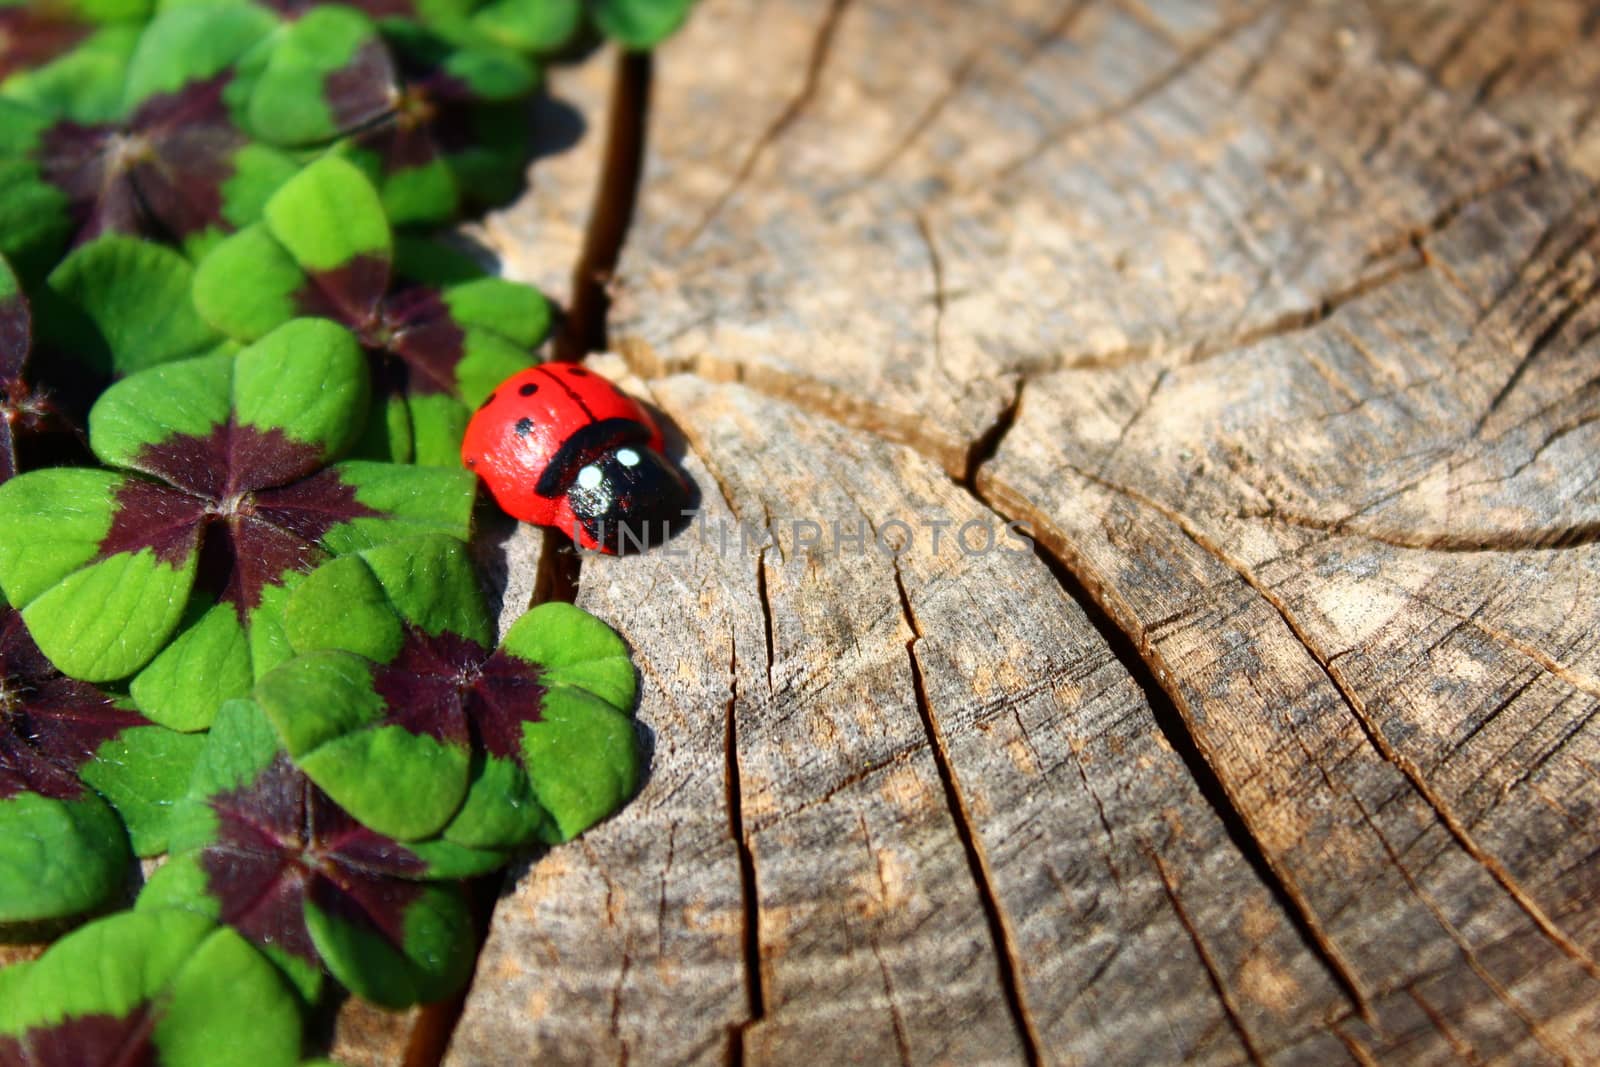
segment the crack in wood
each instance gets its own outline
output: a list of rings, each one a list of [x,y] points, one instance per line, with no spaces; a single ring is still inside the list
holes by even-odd
[[[1018,378],[1011,399],[999,413],[989,427],[975,439],[969,449],[964,472],[959,482],[970,495],[975,495],[974,488],[978,474],[982,467],[994,458],[1002,442],[1012,429],[1020,415],[1024,389],[1027,382],[1027,378]]]
[[[607,348],[608,319],[611,301],[609,288],[634,217],[644,165],[653,78],[652,52],[624,50],[617,54],[609,111],[607,136],[596,193],[571,285],[571,306],[553,345],[556,360],[575,362]]]
[[[739,758],[738,701],[738,660],[736,636],[730,635],[730,693],[725,709],[725,785],[730,835],[737,849],[743,912],[742,948],[747,1004],[747,1018],[729,1028],[727,1061],[733,1067],[744,1064],[746,1031],[766,1017],[765,993],[761,962],[759,893],[755,860],[744,824],[742,782]]]
[[[1404,990],[1429,1020],[1430,1024],[1441,1034],[1457,1056],[1471,1067],[1481,1067],[1483,1062],[1474,1049],[1457,1035],[1437,1009],[1420,994],[1413,985],[1407,985]]]
[[[1527,530],[1440,532],[1401,531],[1391,532],[1351,523],[1349,518],[1327,519],[1295,513],[1274,507],[1266,510],[1238,509],[1226,517],[1249,521],[1261,521],[1317,531],[1336,536],[1347,536],[1403,549],[1456,554],[1570,549],[1600,542],[1600,519],[1543,529]]]
[[[692,246],[719,215],[753,173],[762,156],[775,144],[800,117],[813,100],[820,86],[840,21],[852,0],[831,0],[816,31],[801,87],[766,127],[754,142],[731,179],[697,222],[677,245],[676,251],[680,252]]]
[[[1214,543],[1186,514],[1134,489],[1092,475],[1077,468],[1070,468],[1082,478],[1120,495],[1163,516],[1199,548],[1231,571],[1270,607],[1317,666],[1349,710],[1374,750],[1399,771],[1464,852],[1482,867],[1551,942],[1592,977],[1600,980],[1600,964],[1556,924],[1503,864],[1477,842],[1466,825],[1436,793],[1418,765],[1394,746],[1385,732],[1367,710],[1364,701],[1345,680],[1339,667],[1313,642],[1307,630],[1278,595],[1257,578],[1250,568]]]
[[[650,52],[619,52],[609,105],[608,134],[599,183],[573,276],[572,305],[554,344],[556,359],[577,361],[606,348],[606,325],[610,302],[607,287],[631,225],[642,176],[653,66]],[[443,1061],[477,978],[476,969],[457,996],[422,1008],[408,1036],[403,1067],[438,1067]],[[552,601],[575,603],[581,579],[581,557],[566,532],[546,528],[528,608]],[[474,902],[474,956],[480,955],[490,933],[495,903],[510,874],[503,870],[472,881],[468,887]],[[627,947],[612,1007],[612,1028],[615,1033],[621,984],[628,969]],[[621,1043],[622,1064],[629,1058],[628,1044]]]
[[[1510,374],[1475,423],[1469,436],[1473,439],[1480,437],[1487,423],[1513,393],[1531,367],[1561,336],[1580,313],[1590,306],[1590,302],[1600,291],[1600,279],[1562,306],[1546,326],[1533,338]]]
[[[895,581],[907,627],[912,634],[905,644],[916,705],[955,830],[965,854],[971,877],[988,926],[996,958],[1000,988],[1018,1034],[1027,1065],[1037,1067],[1042,1062],[1041,1051],[1044,1046],[1028,1009],[1021,981],[1022,963],[1011,926],[999,901],[986,853],[974,827],[959,781],[951,765],[942,729],[931,705],[916,648],[923,636],[896,557],[891,555]]]
[[[1048,521],[1027,507],[1006,507],[997,498],[994,485],[979,484],[977,498],[1007,520],[1029,517],[1037,556],[1056,579],[1069,599],[1076,603],[1142,693],[1158,729],[1194,781],[1199,792],[1218,819],[1236,851],[1249,864],[1307,950],[1321,966],[1352,1007],[1365,1020],[1376,1026],[1376,1017],[1363,983],[1324,928],[1308,897],[1291,874],[1281,868],[1263,846],[1242,805],[1237,802],[1215,770],[1189,720],[1190,711],[1159,651],[1151,644],[1148,630],[1130,628],[1120,620],[1132,617],[1124,606],[1119,612],[1107,589],[1091,577],[1076,553]]]
[[[1345,1047],[1352,1058],[1360,1067],[1383,1067],[1378,1061],[1355,1036],[1348,1033],[1345,1028],[1336,1024],[1331,1024],[1329,1028]]]
[[[1253,1064],[1262,1065],[1266,1062],[1244,1021],[1237,1002],[1221,972],[1220,968],[1190,916],[1178,893],[1176,883],[1158,853],[1146,846],[1143,850],[1161,880],[1169,904],[1188,936],[1222,1006],[1225,1015]]]

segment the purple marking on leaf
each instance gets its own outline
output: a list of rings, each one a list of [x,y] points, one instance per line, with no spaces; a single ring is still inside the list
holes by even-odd
[[[40,67],[72,49],[91,33],[88,25],[39,8],[35,5],[24,4],[0,9],[0,81],[15,73]]]
[[[388,663],[375,666],[373,688],[390,710],[386,722],[399,725],[413,733],[453,744],[466,744],[471,732],[476,734],[490,756],[520,760],[522,724],[539,721],[545,687],[538,682],[539,668],[499,651],[492,652],[476,642],[447,631],[434,637],[408,624],[400,652]]]
[[[382,517],[382,513],[358,501],[355,487],[343,481],[336,469],[327,468],[292,484],[254,493],[255,513],[260,519],[310,542],[320,541],[334,526],[354,519]]]
[[[513,759],[520,765],[524,724],[541,721],[542,701],[547,688],[539,682],[540,669],[535,665],[497,649],[482,668],[480,679],[473,689],[469,702],[469,714],[485,750],[490,756]]]
[[[352,330],[372,359],[373,407],[380,410],[387,397],[400,393],[420,395],[457,393],[456,369],[465,355],[465,333],[450,316],[449,307],[435,288],[418,285],[403,286],[385,297],[390,280],[389,261],[362,254],[337,270],[308,273],[309,282],[294,295],[298,314],[332,318]],[[396,374],[396,362],[404,369]]]
[[[132,184],[127,179],[130,157],[144,149],[110,124],[88,125],[62,120],[45,131],[41,137],[38,155],[42,177],[65,194],[77,241],[83,243],[105,233],[140,233],[142,221]]]
[[[56,800],[75,799],[84,792],[76,770],[93,757],[100,746],[126,729],[149,724],[142,716],[117,708],[111,699],[91,685],[63,677],[37,648],[16,609],[0,606],[0,800],[28,791]]]
[[[436,290],[422,286],[410,286],[398,291],[385,303],[384,316],[390,327],[389,351],[405,363],[407,370],[407,389],[414,395],[436,394],[456,395],[457,390],[456,370],[465,354],[465,333],[451,317],[448,306]]]
[[[466,82],[435,68],[425,75],[406,77],[388,115],[352,130],[351,143],[378,159],[381,173],[386,177],[433,165],[448,156],[479,147],[472,114],[477,102],[473,89]]]
[[[42,134],[37,156],[44,179],[65,192],[78,243],[109,232],[180,239],[211,226],[228,228],[223,215],[223,184],[234,174],[234,154],[247,140],[234,124],[221,97],[232,74],[227,72],[188,85],[178,91],[149,97],[123,125],[58,122]]]
[[[318,957],[305,922],[303,906],[308,893],[319,907],[376,931],[398,946],[403,936],[404,912],[422,890],[407,879],[426,872],[426,864],[403,846],[360,825],[281,755],[249,785],[210,799],[219,821],[215,840],[203,848],[199,860],[211,894],[221,903],[221,919],[258,944],[272,944],[291,954],[314,962]]]
[[[326,469],[287,486],[257,491],[240,504],[241,511],[220,521],[213,529],[226,532],[227,551],[232,564],[218,599],[234,604],[242,615],[260,606],[264,586],[278,584],[287,572],[308,571],[328,557],[318,544],[332,527],[359,517],[381,517],[381,513],[356,501],[356,488],[342,481],[336,471]]]
[[[323,87],[323,95],[334,121],[341,133],[346,133],[375,120],[390,112],[399,94],[396,71],[389,50],[381,41],[371,40],[361,45],[348,63],[325,76]]]
[[[119,553],[134,553],[150,548],[158,561],[172,567],[181,567],[199,547],[201,525],[205,520],[206,501],[190,494],[135,476],[128,476],[116,493],[111,528],[99,544],[99,558],[104,559]]]
[[[147,1004],[142,1004],[123,1017],[102,1013],[66,1017],[50,1026],[31,1028],[16,1037],[0,1037],[0,1065],[20,1067],[79,1067],[89,1064],[123,1067],[156,1067],[159,1052],[153,1040],[157,1017]]]
[[[222,97],[232,73],[223,73],[174,93],[153,97],[136,112],[129,126],[151,142],[152,153],[133,167],[130,176],[144,208],[167,233],[178,240],[224,222],[224,185],[235,173],[234,154],[247,143],[244,134],[233,125]]]
[[[465,694],[476,681],[479,667],[489,652],[475,641],[447,631],[432,637],[416,627],[407,626],[404,643],[393,659],[374,668],[373,688],[389,710],[384,722],[396,724],[410,732],[463,748],[470,744],[470,733],[465,706]]]
[[[327,553],[315,544],[258,518],[239,515],[214,526],[208,532],[219,545],[214,558],[227,561],[225,576],[216,586],[211,578],[206,584],[219,589],[218,600],[234,605],[242,621],[247,614],[260,606],[266,586],[279,584],[287,573],[309,571],[327,558]]]
[[[144,445],[129,465],[196,495],[219,503],[236,495],[291,483],[316,471],[324,460],[323,449],[317,444],[293,440],[277,427],[264,428],[231,422],[217,425],[204,438],[181,433]]]
[[[308,283],[293,296],[300,315],[329,317],[348,327],[365,341],[372,330],[379,325],[380,305],[390,282],[391,265],[388,258],[370,254],[359,254],[340,267],[326,271],[307,271]]]
[[[308,570],[327,557],[319,542],[335,526],[361,517],[381,517],[382,513],[357,501],[356,488],[343,481],[336,470],[316,468],[323,460],[321,447],[291,439],[279,429],[232,423],[218,426],[204,438],[179,434],[142,448],[131,465],[167,479],[180,489],[130,476],[117,493],[111,529],[100,544],[100,557],[149,548],[166,564],[178,567],[199,549],[199,585],[236,609],[242,618],[261,604],[263,587],[278,583],[287,572]]]

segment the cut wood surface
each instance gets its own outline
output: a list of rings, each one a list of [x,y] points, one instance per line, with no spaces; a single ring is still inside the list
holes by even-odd
[[[528,859],[507,882],[445,1063],[1600,1063],[1600,70],[1600,18],[1587,3],[1233,3],[1025,0],[705,0],[657,58],[640,203],[611,289],[608,370],[659,406],[700,491],[699,520],[666,548],[627,558],[582,558],[575,601],[614,624],[635,648],[652,766],[638,799],[578,841]],[[512,272],[565,292],[594,194],[577,163],[560,163],[480,234]],[[553,84],[589,125],[571,158],[602,167],[606,66],[590,62]],[[557,551],[523,530],[506,541],[507,617],[534,596]]]

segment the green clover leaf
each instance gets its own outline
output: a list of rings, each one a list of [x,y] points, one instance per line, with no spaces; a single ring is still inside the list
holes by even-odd
[[[238,934],[190,911],[124,912],[90,924],[61,939],[34,963],[0,971],[0,1064],[158,1063],[172,1067],[295,1067],[302,1039],[299,1005],[275,969]]]
[[[535,55],[548,55],[570,47],[584,38],[587,23],[625,48],[644,51],[654,47],[682,26],[693,0],[490,0],[484,4],[470,2],[428,5],[424,18],[460,33],[463,27],[512,49]]]
[[[654,47],[677,30],[687,18],[693,0],[591,0],[589,7],[590,16],[605,35],[628,49],[645,50]]]
[[[42,317],[41,341],[52,351],[69,357],[94,377],[104,381],[168,362],[233,350],[233,345],[199,316],[191,297],[194,269],[189,260],[170,248],[128,236],[108,235],[76,248],[48,277],[49,314]]]

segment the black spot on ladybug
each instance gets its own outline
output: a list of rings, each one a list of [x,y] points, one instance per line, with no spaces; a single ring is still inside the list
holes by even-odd
[[[533,396],[538,390],[538,384],[529,382],[522,385],[519,389],[519,394],[524,397]]]
[[[575,376],[588,376],[589,372],[580,367],[572,367],[569,372],[571,374]]]
[[[517,420],[514,426],[515,433],[521,436],[525,436],[530,433],[533,427],[533,423],[530,418],[524,417]]]
[[[480,410],[489,406],[496,398],[496,393],[491,392],[480,405]]]
[[[477,459],[473,458],[466,459],[466,466],[470,469],[474,469],[477,465]]]

